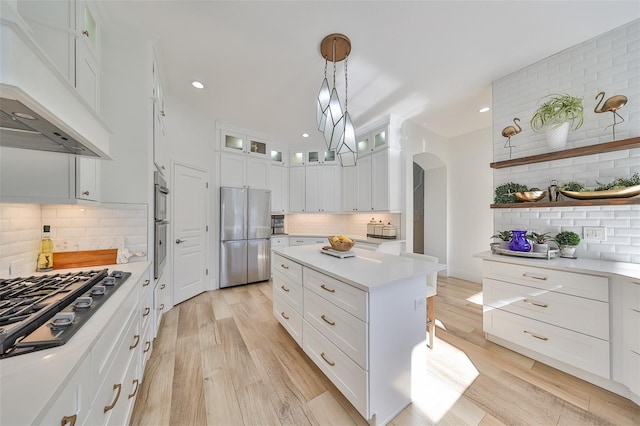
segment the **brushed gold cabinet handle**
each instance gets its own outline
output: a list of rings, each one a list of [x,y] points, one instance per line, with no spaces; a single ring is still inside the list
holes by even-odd
[[[335,362],[332,362],[327,359],[325,354],[323,353],[325,352],[321,353],[321,356],[325,362],[331,366],[335,366]]]
[[[145,316],[149,315],[150,312],[150,308],[148,307],[146,307],[144,313],[143,312],[143,317],[147,317]]]
[[[281,264],[281,267],[285,269],[289,269],[289,267],[283,264]]]
[[[121,391],[121,384],[114,384],[113,386],[113,390],[117,390],[117,393],[111,405],[105,406],[104,409],[104,413],[108,412],[109,411],[114,408],[119,398]]]
[[[148,280],[145,280],[142,286],[143,287],[145,287],[149,285],[150,284],[150,280],[146,279]]]
[[[76,421],[77,419],[77,415],[73,414],[75,415],[70,416],[66,416],[62,417],[61,422],[61,426],[72,425],[70,426],[75,426]]]
[[[137,347],[138,343],[139,343],[140,337],[139,335],[134,335],[135,343],[128,348],[131,350]]]
[[[89,37],[89,34],[88,29],[87,31],[86,29],[82,31],[82,34],[86,36],[87,37]]]
[[[335,289],[331,289],[327,287],[323,284],[322,283],[321,288],[331,293],[335,293]]]
[[[161,304],[159,310],[163,310],[165,306],[164,304]]]
[[[527,278],[531,278],[539,280],[547,280],[547,277],[542,277],[534,275],[527,273],[523,273],[522,276]]]
[[[82,195],[89,196],[90,192],[89,191],[85,191],[81,193],[84,194]]]
[[[135,384],[135,388],[133,392],[132,393],[128,395],[128,399],[134,398],[137,393],[139,386],[139,381],[140,380],[136,379],[134,381],[133,379],[133,384]]]
[[[283,312],[281,312],[281,316],[287,320],[290,318]]]
[[[545,341],[549,340],[548,339],[547,337],[541,336],[538,335],[530,332],[526,330],[523,330],[524,333],[532,337]]]
[[[285,292],[289,292],[290,290],[283,285],[281,287]]]
[[[324,314],[320,316],[322,317],[321,318],[327,323],[332,326],[335,326],[335,322],[331,321],[326,318]]]
[[[538,303],[529,301],[526,299],[523,300],[524,303],[540,307],[545,308],[549,307],[548,306],[547,304]]]
[[[151,347],[151,343],[150,341],[146,341],[145,344],[145,348],[143,352],[143,353],[147,353]]]
[[[160,287],[160,290],[163,290],[166,286],[166,284],[162,284]]]

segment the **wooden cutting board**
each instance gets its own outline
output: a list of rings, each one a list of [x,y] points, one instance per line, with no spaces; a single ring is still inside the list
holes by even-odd
[[[80,267],[106,265],[115,264],[117,256],[117,249],[106,249],[102,250],[90,250],[82,251],[60,252],[53,252],[53,269],[63,269]]]

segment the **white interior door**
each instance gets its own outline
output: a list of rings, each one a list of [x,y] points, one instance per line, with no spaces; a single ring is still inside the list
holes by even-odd
[[[207,232],[207,174],[203,171],[180,165],[174,164],[174,187],[171,193],[173,200],[173,219],[174,239],[173,244],[174,304],[177,304],[205,291],[206,286]]]

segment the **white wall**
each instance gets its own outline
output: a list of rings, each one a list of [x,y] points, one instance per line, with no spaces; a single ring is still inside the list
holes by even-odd
[[[492,133],[490,127],[478,131],[452,138],[449,144],[449,161],[448,173],[449,189],[448,193],[449,243],[449,275],[480,283],[482,279],[482,262],[472,256],[476,253],[489,250],[490,237],[493,233],[493,215],[489,206],[492,200],[492,170],[489,166],[492,156]]]
[[[448,243],[447,238],[448,221],[447,190],[447,167],[439,167],[435,168],[425,169],[425,182],[424,189],[425,193],[424,208],[424,254],[436,256],[441,263],[449,263],[450,260],[447,254]]]

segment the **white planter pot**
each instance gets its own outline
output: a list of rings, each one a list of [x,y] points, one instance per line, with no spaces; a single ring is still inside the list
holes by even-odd
[[[564,148],[566,144],[570,127],[570,122],[566,122],[557,127],[553,128],[552,130],[551,125],[545,129],[545,134],[547,139],[547,143],[549,147],[553,150],[559,150]]]
[[[499,248],[504,249],[509,249],[509,241],[500,241],[499,244]]]
[[[547,253],[549,249],[549,245],[547,243],[541,244],[533,242],[533,252],[538,253]]]
[[[564,257],[574,257],[576,248],[575,246],[560,246],[560,255]]]

